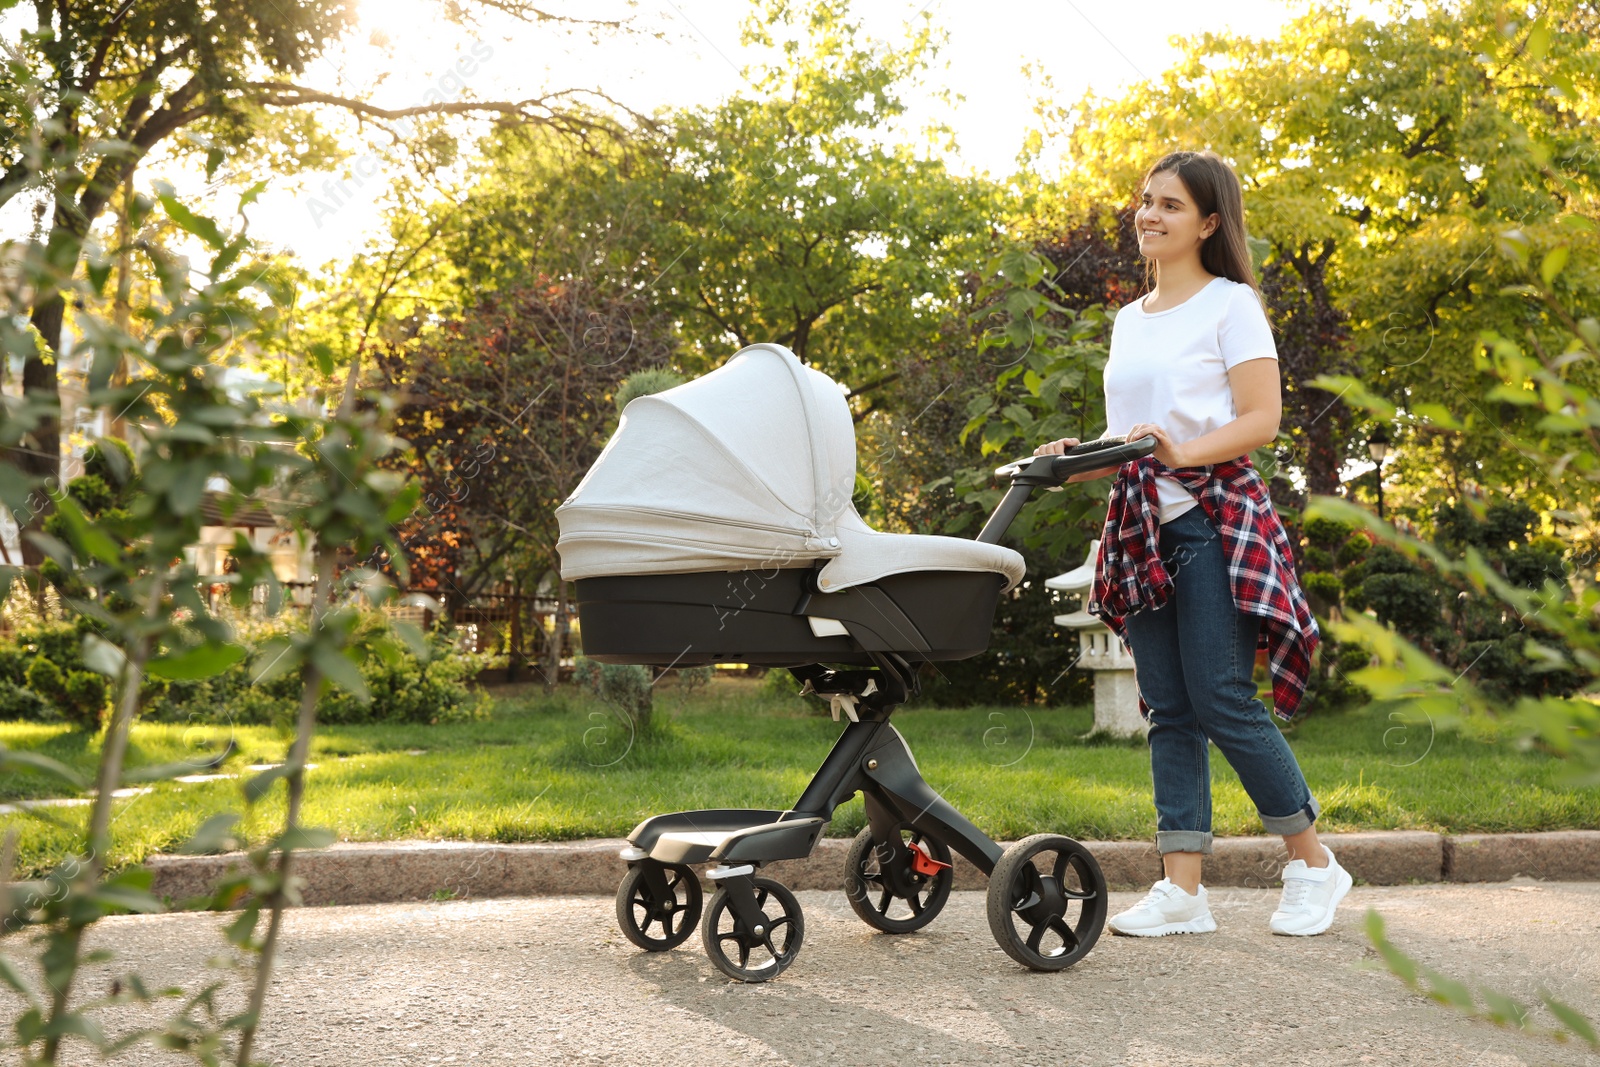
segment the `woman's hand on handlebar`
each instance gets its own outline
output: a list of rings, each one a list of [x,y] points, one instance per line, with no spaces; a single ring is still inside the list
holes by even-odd
[[[1078,438],[1064,438],[1039,446],[1033,455],[1058,455],[1063,454],[1081,443]],[[1113,475],[1118,472],[1119,467],[1114,465],[1099,469],[1082,472],[1070,476],[1066,479],[1066,483],[1082,482]]]

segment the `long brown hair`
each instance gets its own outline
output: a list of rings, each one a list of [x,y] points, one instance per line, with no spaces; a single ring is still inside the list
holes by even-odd
[[[1195,201],[1202,221],[1215,212],[1219,217],[1218,228],[1202,242],[1200,252],[1202,265],[1208,272],[1251,287],[1262,300],[1247,241],[1241,183],[1232,168],[1213,151],[1172,151],[1158,160],[1146,171],[1135,200],[1152,177],[1159,173],[1175,173]],[[1155,287],[1155,260],[1146,260],[1146,284]]]

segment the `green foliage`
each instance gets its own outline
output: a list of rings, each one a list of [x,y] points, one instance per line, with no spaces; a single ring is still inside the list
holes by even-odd
[[[1070,706],[1093,700],[1093,672],[1072,668],[1080,654],[1077,633],[1055,625],[1054,618],[1065,611],[1064,600],[1044,589],[1044,580],[1079,561],[1039,565],[1033,557],[1022,584],[999,600],[988,650],[967,660],[926,664],[921,668],[922,694],[917,701],[935,706],[972,706],[986,704],[1033,706]]]
[[[1306,519],[1302,524],[1302,532],[1313,547],[1329,546],[1344,543],[1355,533],[1350,526],[1321,516],[1315,516]]]
[[[704,690],[713,680],[715,673],[714,667],[706,665],[704,666],[677,669],[679,684],[687,693],[695,693]]]
[[[60,707],[64,718],[89,732],[98,732],[102,725],[106,713],[110,688],[104,676],[87,671],[72,671],[65,675],[64,684],[60,697]]]
[[[368,613],[355,628],[360,646],[375,650],[361,659],[359,671],[368,699],[342,688],[327,693],[318,709],[319,721],[330,724],[355,724],[387,722],[432,724],[480,719],[487,715],[488,697],[474,682],[487,657],[456,652],[452,635],[438,627],[428,635],[420,654],[400,641],[381,613]],[[291,728],[299,711],[300,679],[291,672],[266,677],[272,658],[291,634],[304,634],[304,625],[275,622],[243,630],[236,636],[251,645],[252,653],[217,673],[202,678],[149,681],[143,718],[156,722],[266,724]]]
[[[1439,632],[1442,606],[1439,586],[1419,569],[1409,572],[1369,572],[1362,585],[1363,600],[1381,622],[1388,623],[1411,635],[1432,637]],[[1374,560],[1374,565],[1384,561]]]
[[[5,679],[0,682],[0,721],[45,721],[58,714],[52,706],[34,690],[25,685],[20,685]]]
[[[107,436],[98,439],[86,449],[82,458],[84,469],[84,477],[98,478],[108,486],[116,486],[119,491],[128,488],[137,476],[138,470],[137,458],[128,442],[120,438]]]
[[[983,329],[977,350],[998,368],[989,391],[975,393],[967,403],[967,421],[959,436],[963,443],[977,445],[980,463],[953,472],[956,493],[964,504],[961,527],[945,531],[973,536],[1005,492],[993,475],[994,460],[1031,454],[1039,444],[1064,437],[1094,438],[1104,426],[1103,371],[1109,352],[1109,318],[1099,304],[1080,310],[1068,309],[1053,299],[1061,293],[1051,278],[1059,272],[1042,254],[1014,248],[992,258],[986,266],[977,309],[970,315],[973,325]],[[1065,494],[1036,493],[1009,528],[1006,541],[1032,554],[1079,563],[1095,528],[1104,518],[1104,502],[1070,486]]]
[[[984,249],[1004,196],[994,182],[951,174],[929,146],[893,144],[882,133],[903,121],[906,97],[930,71],[938,46],[925,19],[890,43],[870,41],[845,2],[774,3],[747,20],[747,40],[785,40],[785,58],[747,74],[752,89],[711,106],[656,115],[656,126],[620,145],[597,139],[581,152],[540,130],[499,130],[490,143],[453,242],[453,264],[470,292],[490,292],[520,284],[530,272],[523,234],[541,234],[539,269],[554,277],[603,277],[623,293],[649,290],[649,305],[675,317],[688,348],[683,366],[696,373],[721,363],[736,346],[763,341],[779,342],[852,388],[860,406],[880,404],[903,357],[936,335],[943,313],[960,303],[963,273]]]
[[[650,368],[633,373],[621,382],[616,392],[615,403],[619,414],[624,410],[629,402],[637,397],[658,393],[682,384],[686,380],[680,375],[665,368]]]
[[[1400,17],[1359,17],[1310,6],[1269,39],[1219,32],[1193,37],[1174,66],[1114,100],[1094,100],[1080,111],[1059,105],[1045,132],[1059,132],[1074,163],[1067,188],[1047,191],[1071,206],[1127,202],[1145,168],[1173,147],[1205,144],[1235,166],[1245,187],[1250,233],[1271,245],[1264,273],[1281,272],[1289,283],[1274,314],[1285,358],[1285,422],[1313,493],[1332,494],[1343,464],[1368,460],[1362,434],[1327,430],[1341,412],[1334,399],[1364,409],[1396,431],[1385,489],[1387,511],[1420,520],[1467,482],[1514,490],[1540,512],[1584,511],[1594,491],[1582,483],[1590,462],[1581,448],[1566,465],[1506,442],[1506,434],[1534,444],[1555,421],[1574,417],[1537,401],[1532,376],[1505,365],[1500,391],[1486,392],[1477,370],[1485,329],[1539,352],[1546,365],[1561,359],[1572,333],[1553,316],[1531,318],[1518,285],[1524,277],[1568,303],[1575,321],[1600,313],[1600,233],[1585,223],[1600,192],[1600,159],[1592,145],[1600,65],[1594,49],[1595,19],[1579,5],[1557,4],[1531,20],[1494,0],[1428,5]],[[1580,359],[1549,368],[1582,411],[1600,387],[1600,366]],[[1298,292],[1311,293],[1347,318],[1343,343],[1302,314]],[[1535,21],[1546,46],[1537,59],[1524,47]],[[1513,234],[1511,256],[1492,255],[1506,234]],[[1369,478],[1358,494],[1373,501]]]
[[[1389,543],[1381,541],[1364,549],[1350,547],[1367,541],[1363,534],[1351,533],[1340,556],[1353,560],[1332,583],[1316,573],[1306,576],[1307,591],[1315,588],[1321,606],[1340,603],[1350,611],[1367,611],[1457,673],[1468,673],[1497,701],[1545,693],[1570,694],[1583,683],[1581,674],[1528,660],[1522,650],[1522,620],[1510,617],[1501,604],[1483,598],[1473,583],[1426,560],[1416,561]],[[1529,536],[1536,517],[1528,506],[1515,501],[1496,501],[1486,505],[1461,503],[1440,507],[1433,526],[1435,547],[1442,555],[1458,555],[1469,549],[1511,584],[1526,590],[1540,590],[1547,580],[1560,580],[1568,568],[1566,547],[1550,539]],[[1330,530],[1328,519],[1319,519],[1307,529]],[[1343,534],[1334,530],[1326,538],[1335,541]]]
[[[797,696],[802,686],[786,668],[769,668],[763,674],[756,689],[764,696],[775,698],[787,698]]]
[[[20,630],[0,640],[0,718],[39,719],[60,718],[92,734],[101,728],[109,691],[104,678],[89,671],[82,655],[82,638],[93,629],[87,620],[81,618],[72,623],[48,623]]]
[[[1351,532],[1346,540],[1339,548],[1336,561],[1339,567],[1347,567],[1353,564],[1357,564],[1365,558],[1372,545],[1371,540],[1359,532]]]
[[[883,501],[881,492],[865,474],[858,471],[855,476],[852,494],[852,504],[858,514],[871,526],[882,526]]]
[[[1342,587],[1340,579],[1336,574],[1312,570],[1302,576],[1301,581],[1304,591],[1312,597],[1312,605],[1326,613],[1328,606],[1338,603]]]
[[[380,351],[374,370],[387,390],[410,398],[396,413],[395,431],[411,445],[410,453],[391,457],[395,478],[411,472],[421,493],[420,505],[402,517],[403,564],[412,574],[411,586],[432,590],[443,599],[465,597],[494,586],[510,571],[538,578],[556,566],[554,547],[560,533],[554,511],[598,456],[619,420],[611,397],[627,375],[662,367],[676,348],[666,315],[616,287],[579,277],[557,283],[529,281],[480,295],[471,310],[422,333],[412,344]],[[394,568],[397,562],[380,554],[368,562]]]

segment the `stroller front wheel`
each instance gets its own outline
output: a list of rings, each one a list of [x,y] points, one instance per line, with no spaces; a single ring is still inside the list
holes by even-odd
[[[1101,933],[1108,908],[1107,886],[1100,866],[1086,847],[1069,837],[1045,833],[1024,838],[1006,849],[991,875],[986,907],[992,931],[1001,948],[1017,962],[1038,971],[1061,971],[1088,954]]]
[[[649,951],[665,951],[676,947],[689,937],[701,916],[703,893],[699,880],[692,868],[685,864],[668,865],[647,859],[630,866],[621,883],[616,900],[617,919],[622,932],[636,946]]]
[[[802,944],[804,929],[803,917],[798,900],[788,888],[773,879],[753,876],[747,886],[722,886],[714,893],[701,925],[702,942],[709,958],[726,975],[741,982],[762,982],[777,976],[794,961]],[[753,894],[755,921],[748,924],[740,918],[740,910],[729,894],[741,891]]]
[[[886,933],[904,933],[918,930],[930,923],[947,903],[953,881],[950,849],[941,841],[903,823],[896,829],[902,836],[902,850],[893,856],[887,842],[875,843],[870,825],[858,833],[847,855],[845,892],[852,909],[866,924]]]

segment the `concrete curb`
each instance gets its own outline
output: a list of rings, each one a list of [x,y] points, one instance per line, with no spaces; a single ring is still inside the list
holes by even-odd
[[[619,838],[560,843],[494,844],[448,842],[348,843],[296,855],[295,870],[305,881],[302,893],[305,904],[369,904],[429,899],[439,896],[478,898],[579,894],[614,894],[625,867],[617,852],[627,843]],[[1323,835],[1323,839],[1360,884],[1387,885],[1417,883],[1502,881],[1519,876],[1551,881],[1600,880],[1600,829],[1533,833],[1444,835],[1422,831],[1381,831]],[[1278,836],[1215,837],[1203,879],[1208,886],[1276,887],[1287,853]],[[153,892],[176,901],[205,895],[226,869],[244,864],[241,853],[212,856],[153,856],[146,865],[154,872]],[[1161,861],[1152,841],[1087,841],[1112,890],[1143,890],[1162,875]],[[850,839],[825,837],[808,858],[769,864],[762,872],[794,889],[842,889],[844,862]],[[987,879],[972,865],[956,856],[955,889],[986,889]]]

